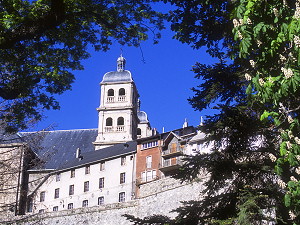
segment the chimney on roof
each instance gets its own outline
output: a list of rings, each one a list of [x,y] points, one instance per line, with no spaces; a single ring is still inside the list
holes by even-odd
[[[201,116],[200,126],[203,126],[203,116]]]
[[[188,127],[188,123],[186,118],[185,117],[185,122],[183,123],[183,127],[181,128],[185,128]]]

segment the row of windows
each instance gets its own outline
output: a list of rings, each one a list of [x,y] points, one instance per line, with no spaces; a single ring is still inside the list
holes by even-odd
[[[145,143],[142,144],[142,149],[145,149],[158,146],[158,141],[156,140],[157,141],[153,141]]]
[[[143,171],[141,174],[142,182],[145,182],[155,180],[157,177],[156,170],[151,170],[147,171]]]
[[[115,91],[113,89],[109,89],[107,93],[107,96],[115,96]],[[125,95],[125,89],[124,88],[120,88],[118,92],[119,96],[121,96]]]
[[[121,164],[122,166],[126,165],[126,156],[122,156],[124,157],[121,157]],[[104,171],[105,169],[105,162],[101,162],[100,165],[100,171]],[[90,167],[89,165],[85,167],[85,174],[90,174]],[[73,178],[75,177],[75,169],[72,169],[70,172],[70,177]],[[56,180],[57,182],[61,180],[61,175],[62,174],[58,173],[56,175]]]
[[[119,202],[125,202],[126,198],[125,200],[125,192],[120,192],[119,195]],[[100,196],[102,197],[98,197],[98,205],[104,205],[104,196]],[[83,200],[82,203],[82,207],[88,207],[89,203],[88,200]],[[72,209],[74,208],[74,204],[72,203],[68,203],[67,208],[68,209]],[[53,209],[53,211],[58,211],[58,206],[54,206]],[[44,209],[39,210],[40,213],[43,213],[44,211]]]
[[[106,120],[106,126],[113,126],[113,119],[110,117],[109,116]],[[124,118],[123,117],[119,117],[117,120],[117,125],[120,126],[124,125]]]
[[[106,178],[102,177],[100,178],[99,179],[99,188],[101,189],[105,187],[105,179]],[[124,173],[120,173],[120,184],[124,184],[126,181],[126,176],[125,171]],[[75,188],[73,184],[71,185],[69,185],[69,195],[74,195],[75,191]],[[84,192],[88,192],[89,190],[90,184],[89,186],[89,181],[85,181],[84,184]],[[55,199],[59,198],[60,188],[56,188],[54,192],[54,199]],[[45,191],[44,191],[40,193],[40,202],[44,202],[45,200]]]

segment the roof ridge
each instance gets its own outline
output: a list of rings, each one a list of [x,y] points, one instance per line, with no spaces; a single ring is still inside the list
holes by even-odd
[[[72,129],[66,130],[68,129],[56,130],[45,130],[35,131],[31,131],[25,132],[27,131],[22,132],[18,132],[18,134],[27,133],[31,133],[46,132],[50,132],[65,131],[74,131],[89,130],[98,130],[98,128],[86,128],[82,129]]]

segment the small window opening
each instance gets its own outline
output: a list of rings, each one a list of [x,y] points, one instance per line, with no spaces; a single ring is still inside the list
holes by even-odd
[[[108,96],[114,96],[114,90],[113,89],[109,89],[107,93],[108,93]]]

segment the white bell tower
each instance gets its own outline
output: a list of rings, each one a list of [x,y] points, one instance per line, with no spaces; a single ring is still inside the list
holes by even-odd
[[[99,117],[98,130],[98,135],[94,143],[96,151],[97,150],[116,144],[121,143],[137,139],[137,131],[138,119],[137,115],[138,101],[138,93],[130,71],[125,70],[126,59],[121,55],[117,60],[117,71],[108,72],[103,77],[101,84],[100,82],[101,90],[100,107],[97,108]]]

